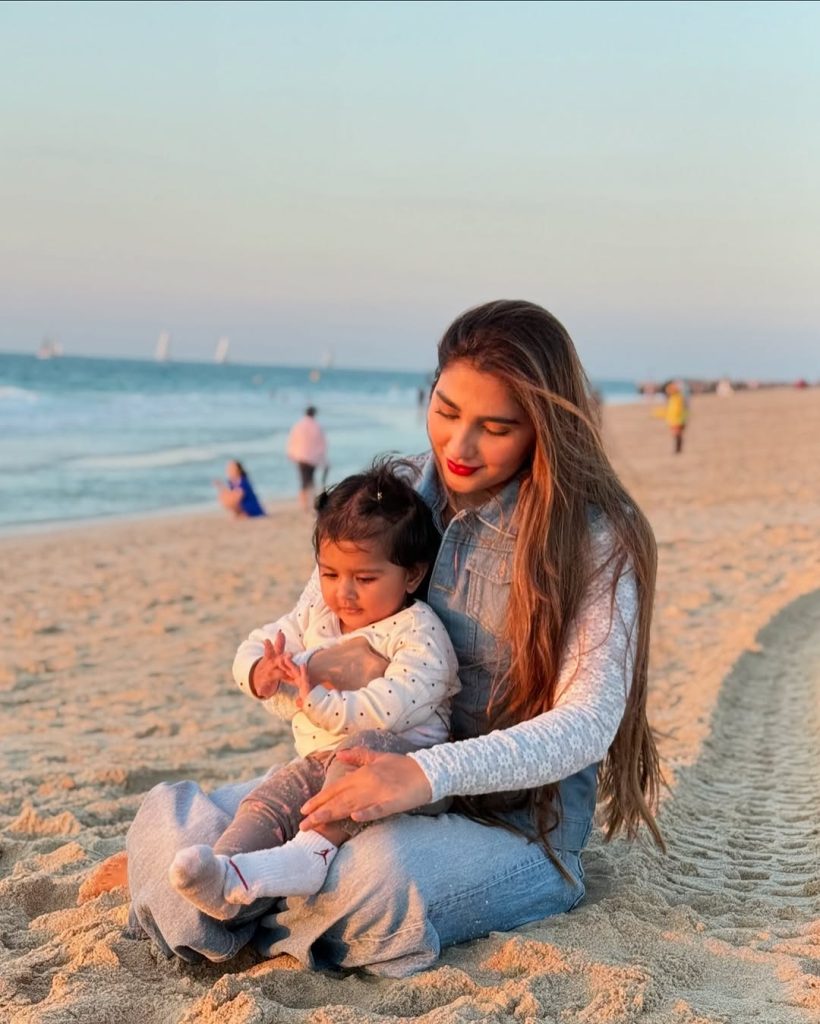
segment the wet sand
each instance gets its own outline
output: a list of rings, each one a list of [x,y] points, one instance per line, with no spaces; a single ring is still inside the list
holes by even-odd
[[[808,1022],[820,1014],[820,473],[820,392],[784,390],[695,399],[683,455],[674,457],[665,426],[642,404],[605,410],[605,432],[614,463],[651,518],[661,550],[650,707],[668,782],[659,819],[670,848],[665,858],[645,840],[605,844],[596,835],[586,858],[588,897],[573,913],[445,951],[437,968],[402,981],[306,972],[287,956],[261,963],[249,951],[230,965],[190,967],[156,957],[149,944],[122,938],[128,900],[122,888],[94,896],[86,885],[93,868],[119,849],[143,793],[158,781],[194,777],[210,787],[258,773],[290,755],[290,731],[253,706],[230,682],[230,664],[239,638],[292,604],[311,568],[310,525],[295,507],[282,507],[266,521],[233,523],[218,514],[98,525],[47,534],[1,538],[3,648],[0,654],[0,758],[4,782],[0,803],[0,1018],[17,1024],[227,1022],[467,1021],[654,1022]]]

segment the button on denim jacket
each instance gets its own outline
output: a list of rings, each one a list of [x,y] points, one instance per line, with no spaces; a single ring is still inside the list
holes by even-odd
[[[420,474],[414,485],[432,511],[434,522],[443,539],[430,577],[427,599],[446,627],[458,657],[462,688],[452,701],[452,739],[459,740],[489,732],[487,709],[494,675],[509,661],[509,650],[502,635],[512,576],[514,547],[517,531],[512,521],[520,484],[516,478],[479,509],[459,512],[445,525],[443,515],[447,501],[431,454],[412,460]],[[590,834],[596,799],[597,764],[593,764],[560,782],[561,824],[549,835],[553,848],[576,852],[584,847]]]

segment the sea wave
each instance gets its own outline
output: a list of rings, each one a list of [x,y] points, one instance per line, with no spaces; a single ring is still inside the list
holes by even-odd
[[[83,456],[69,460],[66,464],[76,469],[97,469],[122,471],[164,468],[212,461],[219,458],[245,457],[255,454],[275,455],[283,451],[283,438],[280,433],[269,437],[252,440],[222,442],[205,445],[181,446],[150,451],[93,455]]]
[[[9,401],[23,401],[29,403],[33,403],[39,400],[40,395],[37,391],[10,385],[0,385],[0,400]]]

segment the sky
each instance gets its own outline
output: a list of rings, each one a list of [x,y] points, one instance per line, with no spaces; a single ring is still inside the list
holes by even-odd
[[[210,359],[218,336],[229,335],[235,361],[310,365],[332,348],[338,365],[428,369],[440,334],[462,309],[499,297],[532,299],[566,324],[592,377],[638,379],[675,375],[780,378],[820,376],[820,3],[121,3],[2,3],[0,21],[0,351],[34,352],[44,335],[58,339],[69,354],[150,357],[160,330],[170,330],[175,358]]]

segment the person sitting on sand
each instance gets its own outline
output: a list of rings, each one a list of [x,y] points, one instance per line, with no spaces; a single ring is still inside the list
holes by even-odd
[[[218,499],[223,507],[237,517],[244,518],[264,516],[266,514],[258,499],[243,465],[239,461],[233,460],[227,463],[226,470],[226,481],[215,480],[214,484],[218,492]]]
[[[298,758],[272,773],[242,801],[232,822],[212,848],[198,844],[178,852],[168,873],[172,885],[188,901],[212,917],[226,921],[258,898],[313,894],[320,889],[338,848],[363,826],[349,820],[299,832],[300,807],[325,784],[352,770],[335,756],[338,749],[355,744],[373,750],[407,753],[448,739],[450,698],[459,690],[456,655],[439,618],[428,605],[412,597],[436,555],[438,538],[429,509],[410,484],[399,478],[387,460],[363,474],[351,476],[319,496],[314,541],[318,569],[294,610],[275,622],[254,631],[238,649],[233,674],[239,687],[291,722]],[[382,676],[360,687],[310,686],[304,661],[306,655],[355,637],[362,637],[389,662]]]
[[[417,490],[431,509],[442,544],[428,579],[427,600],[443,622],[457,655],[462,688],[452,701],[451,740],[407,754],[355,748],[338,751],[337,759],[356,769],[320,791],[303,806],[303,831],[344,821],[377,822],[346,843],[335,858],[322,889],[313,896],[258,901],[231,922],[217,921],[178,898],[168,902],[167,868],[179,848],[217,841],[248,784],[205,792],[192,780],[156,786],[147,794],[127,836],[132,932],[153,937],[162,952],[192,961],[229,959],[250,940],[266,956],[288,953],[310,967],[365,968],[372,973],[401,978],[435,964],[442,948],[568,911],[584,897],[582,860],[597,804],[608,837],[622,830],[632,837],[643,822],[661,848],[663,843],[653,816],[660,780],[658,756],[646,716],[649,646],[657,551],[649,523],[617,477],[604,450],[590,402],[589,384],[566,329],[552,314],[531,303],[503,300],[477,307],[456,318],[439,343],[437,375],[428,406],[429,453],[418,460]],[[314,686],[336,671],[351,686],[383,673],[385,662],[359,637],[313,655],[306,670]],[[402,813],[450,796],[453,809],[436,817]]]

